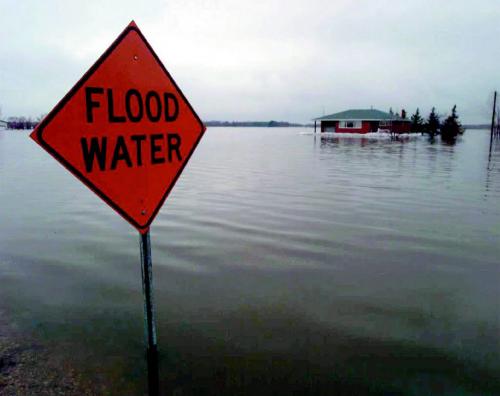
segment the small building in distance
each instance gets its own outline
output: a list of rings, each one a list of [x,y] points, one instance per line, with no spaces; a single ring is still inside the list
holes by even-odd
[[[0,120],[0,129],[7,129],[8,125],[8,123],[6,121]]]
[[[314,119],[315,133],[318,120],[320,123],[320,132],[350,133],[358,133],[363,134],[371,132],[387,131],[393,133],[405,133],[410,132],[411,122],[406,116],[405,110],[402,110],[402,115],[394,114],[389,113],[374,109],[352,109],[320,117]]]

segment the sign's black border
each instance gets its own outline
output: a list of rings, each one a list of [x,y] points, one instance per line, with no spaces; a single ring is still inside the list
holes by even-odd
[[[94,64],[56,106],[43,120],[34,132],[36,135],[41,146],[46,150],[72,173],[124,218],[141,232],[146,232],[169,194],[200,141],[206,129],[205,126],[193,108],[159,58],[142,33],[133,21],[128,26]],[[80,172],[68,162],[67,162],[63,156],[50,146],[43,138],[43,132],[45,128],[59,112],[71,99],[82,86],[121,42],[131,31],[135,31],[143,41],[162,69],[163,71],[172,82],[179,93],[194,115],[200,126],[200,134],[194,145],[155,209],[144,224],[138,223],[106,195]]]

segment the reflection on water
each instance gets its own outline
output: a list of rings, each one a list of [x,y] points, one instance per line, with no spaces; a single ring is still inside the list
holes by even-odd
[[[499,185],[500,179],[497,174],[500,173],[500,138],[495,138],[490,140],[487,168],[486,184],[485,189],[485,194],[488,194],[491,189],[493,190],[493,194],[500,188]]]
[[[186,395],[371,394],[500,394],[499,296],[500,152],[494,149],[489,157],[489,137],[486,131],[469,131],[452,146],[417,137],[395,141],[365,138],[341,138],[302,134],[296,129],[210,128],[153,226],[152,237],[162,381],[164,386]],[[9,312],[14,323],[38,337],[56,353],[72,362],[96,383],[112,383],[113,395],[138,394],[145,387],[142,328],[142,298],[137,234],[129,226],[30,141],[25,133],[0,132],[0,282],[0,305]]]

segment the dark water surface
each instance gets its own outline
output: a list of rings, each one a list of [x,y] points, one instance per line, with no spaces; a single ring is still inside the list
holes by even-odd
[[[348,138],[316,137],[299,129],[210,128],[152,227],[153,255],[162,383],[180,395],[331,395],[335,394],[482,395],[500,394],[500,142],[488,158],[489,132],[469,130],[456,145],[432,144],[424,137],[401,141]],[[0,131],[0,307],[6,310],[13,325],[39,339],[55,354],[79,368],[87,378],[113,395],[140,395],[145,389],[141,282],[138,239],[134,230],[28,138],[25,132]]]

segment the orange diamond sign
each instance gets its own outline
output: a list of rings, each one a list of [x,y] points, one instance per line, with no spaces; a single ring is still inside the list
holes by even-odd
[[[31,137],[130,223],[142,233],[146,232],[181,173],[204,133],[205,127],[173,79],[133,21],[69,92],[32,132]]]

